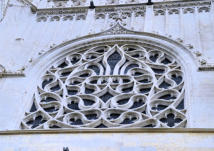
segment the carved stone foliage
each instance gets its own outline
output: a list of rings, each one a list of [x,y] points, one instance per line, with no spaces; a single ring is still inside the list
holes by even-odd
[[[129,6],[127,7],[117,7],[113,9],[109,8],[98,8],[96,9],[95,18],[97,20],[105,19],[108,26],[113,26],[119,22],[124,26],[129,26],[134,18],[143,18],[145,14],[145,6],[129,7]]]
[[[65,57],[55,63],[46,71],[38,84],[38,90],[35,92],[29,112],[27,112],[21,123],[21,129],[40,129],[63,128],[111,128],[152,127],[186,127],[186,121],[184,99],[185,94],[184,79],[184,74],[181,67],[176,59],[165,51],[160,48],[150,46],[113,43],[111,45],[95,46],[70,53]]]

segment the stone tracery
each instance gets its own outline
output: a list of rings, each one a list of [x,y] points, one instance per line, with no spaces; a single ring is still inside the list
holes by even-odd
[[[24,129],[38,129],[61,128],[110,128],[145,127],[186,127],[186,121],[184,103],[184,77],[181,66],[171,55],[157,48],[151,48],[140,45],[127,45],[115,44],[113,45],[99,46],[84,50],[80,50],[79,53],[71,53],[47,70],[46,74],[42,78],[41,82],[38,86],[38,92],[35,93],[33,103],[29,113],[23,120],[21,126]]]

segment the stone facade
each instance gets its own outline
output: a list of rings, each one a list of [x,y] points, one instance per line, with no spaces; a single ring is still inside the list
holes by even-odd
[[[214,150],[214,111],[214,71],[214,0],[196,0],[170,1],[154,0],[154,5],[147,5],[145,0],[94,0],[95,9],[89,9],[90,0],[46,0],[42,1],[36,0],[1,0],[0,5],[0,86],[0,98],[1,102],[0,109],[0,143],[2,150],[22,151],[29,150],[61,150],[65,145],[80,150],[87,150],[87,145],[81,148],[82,142],[91,144],[98,139],[103,140],[103,145],[96,147],[89,150],[114,150],[171,150],[173,145],[178,150]],[[27,140],[32,141],[39,140],[33,147],[27,145]],[[13,146],[7,145],[16,141],[19,137],[21,143]],[[115,137],[109,146],[105,141],[113,136]],[[179,141],[189,141],[188,146],[183,143],[178,147]],[[143,141],[139,143],[134,136],[139,137]],[[80,139],[74,141],[79,132]],[[75,144],[68,144],[70,138]],[[176,143],[168,146],[163,143]],[[147,129],[143,127],[154,127],[154,129]],[[50,138],[51,142],[43,141]],[[54,143],[55,148],[49,147]],[[57,138],[63,141],[56,142]],[[205,142],[196,144],[193,140],[197,142]],[[150,141],[143,140],[147,137]],[[169,141],[168,137],[175,141]]]

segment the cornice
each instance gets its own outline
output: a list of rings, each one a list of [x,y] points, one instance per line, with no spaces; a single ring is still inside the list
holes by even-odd
[[[180,1],[162,2],[154,3],[153,8],[154,14],[155,16],[160,15],[166,15],[166,9],[169,15],[173,14],[188,13],[194,13],[196,9],[199,13],[206,12],[210,12],[210,8],[211,6],[212,0],[188,0],[186,1]],[[88,11],[88,7],[72,7],[66,8],[68,7],[62,8],[36,8],[32,5],[31,9],[33,13],[36,13],[38,22],[42,21],[45,22],[49,20],[50,21],[60,21],[61,19],[64,21],[68,20],[68,17],[71,21],[76,16],[76,20],[85,19],[87,15]],[[135,17],[139,17],[139,16],[143,17],[145,16],[146,8],[147,7],[146,3],[143,3],[139,4],[127,4],[117,5],[97,6],[95,9],[95,19],[100,19],[108,18],[113,19],[118,16],[118,14],[122,15],[125,19],[128,17],[130,18],[133,13]],[[84,15],[84,17],[77,17],[80,15]]]
[[[210,6],[212,0],[182,0],[180,1],[174,1],[162,2],[158,2],[154,3],[154,9],[167,8],[187,7],[198,6]],[[26,1],[33,9],[33,11],[37,11],[40,15],[43,12],[47,14],[53,14],[74,13],[85,12],[88,10],[88,6],[69,7],[51,8],[40,8],[37,6],[33,4],[27,0],[23,0]],[[137,4],[126,4],[114,5],[110,5],[96,6],[95,10],[97,11],[95,12],[108,11],[112,11],[120,9],[135,9],[139,8],[146,7],[146,3],[139,3]]]

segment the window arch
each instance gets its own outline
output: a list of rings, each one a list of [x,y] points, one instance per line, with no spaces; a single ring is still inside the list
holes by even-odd
[[[38,85],[38,89],[34,95],[33,102],[28,115],[23,118],[21,125],[21,129],[39,129],[62,128],[116,128],[147,127],[186,127],[186,117],[184,108],[184,100],[185,90],[183,69],[175,57],[162,48],[155,46],[134,43],[126,44],[122,41],[118,42],[116,41],[105,45],[93,45],[89,47],[70,52],[63,58],[57,61],[45,72]]]

